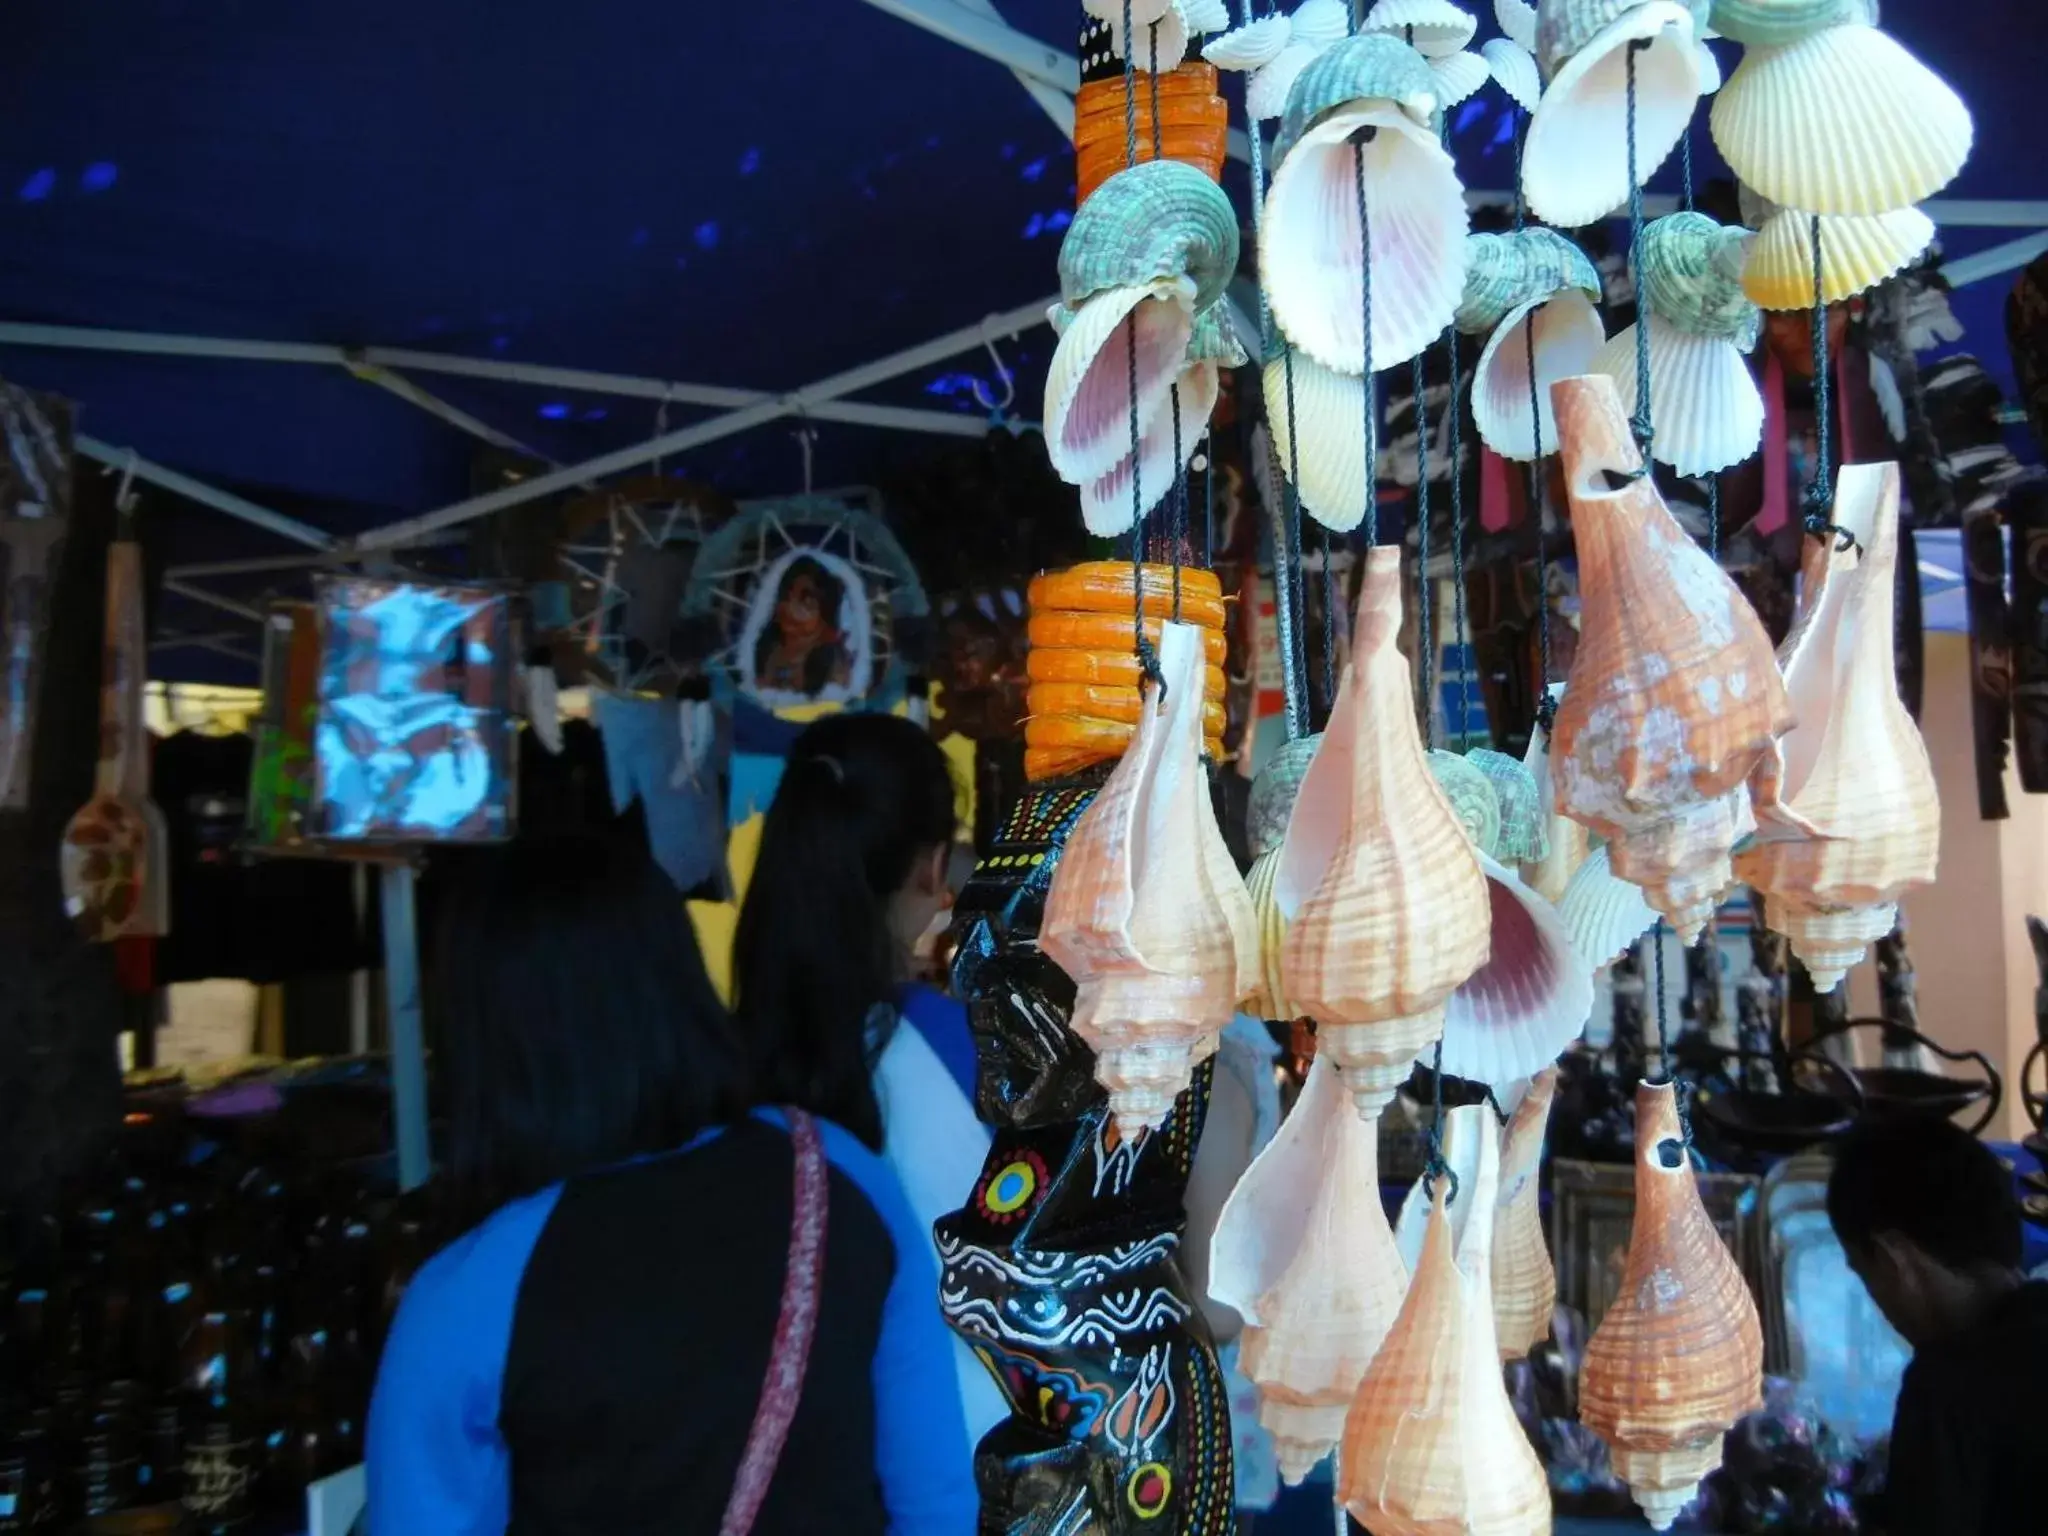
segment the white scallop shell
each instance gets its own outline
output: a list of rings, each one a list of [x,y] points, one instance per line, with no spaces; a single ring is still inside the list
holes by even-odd
[[[1477,19],[1446,0],[1378,0],[1366,16],[1360,31],[1371,33],[1388,33],[1404,39],[1427,59],[1444,58],[1467,47],[1477,33]]]
[[[1495,38],[1485,43],[1480,50],[1494,79],[1515,104],[1527,112],[1533,113],[1540,102],[1542,87],[1539,69],[1532,53],[1510,38]]]
[[[1125,453],[1111,470],[1082,484],[1080,497],[1084,523],[1090,533],[1107,538],[1124,532],[1166,497],[1195,453],[1215,405],[1220,378],[1215,362],[1197,362],[1184,369],[1162,405],[1140,429],[1137,483],[1138,508],[1134,508],[1130,455],[1128,449],[1128,410],[1125,419]],[[1175,405],[1179,412],[1178,460],[1174,427]]]
[[[1496,19],[1504,35],[1533,56],[1536,48],[1537,20],[1536,6],[1527,0],[1493,0]]]
[[[1569,229],[1597,221],[1629,199],[1626,62],[1631,42],[1649,39],[1651,46],[1634,57],[1637,86],[1636,170],[1639,182],[1645,185],[1685,133],[1701,90],[1691,14],[1672,0],[1651,0],[1624,13],[1554,73],[1533,116],[1523,154],[1523,189],[1532,210],[1546,222]]]
[[[1935,239],[1935,224],[1921,209],[1910,207],[1875,216],[1821,216],[1822,296],[1825,303],[1839,303],[1875,287],[1917,259]],[[1813,302],[1811,215],[1792,209],[1777,209],[1765,219],[1747,254],[1743,277],[1745,293],[1762,308],[1778,310],[1810,309]]]
[[[1328,369],[1296,350],[1269,360],[1264,371],[1266,412],[1277,462],[1298,493],[1303,509],[1321,525],[1342,533],[1356,528],[1365,516],[1368,492],[1365,476],[1365,393],[1362,379]],[[1286,373],[1291,359],[1293,412],[1290,412]],[[1298,443],[1293,434],[1293,417],[1298,416],[1302,427]]]
[[[1600,315],[1588,295],[1577,289],[1566,289],[1541,302],[1517,307],[1494,330],[1481,354],[1473,381],[1472,412],[1483,441],[1501,457],[1523,462],[1540,456],[1536,429],[1540,424],[1541,454],[1556,453],[1560,441],[1550,394],[1552,382],[1590,372],[1606,338]],[[1528,341],[1533,326],[1535,342],[1536,407],[1541,421],[1532,426]]]
[[[1181,0],[1174,0],[1160,18],[1150,22],[1140,21],[1133,15],[1133,29],[1136,34],[1135,54],[1127,54],[1123,32],[1123,16],[1120,4],[1115,16],[1109,20],[1109,47],[1115,57],[1128,60],[1135,69],[1158,74],[1171,73],[1185,58],[1192,31]]]
[[[1258,19],[1225,33],[1205,46],[1201,55],[1208,62],[1221,70],[1248,71],[1262,68],[1271,63],[1289,43],[1292,31],[1288,18],[1279,14]]]
[[[1326,45],[1296,40],[1289,42],[1271,62],[1255,71],[1247,82],[1246,111],[1253,121],[1264,121],[1278,118],[1283,114],[1288,96],[1301,72],[1313,61]]]
[[[1489,78],[1490,70],[1486,60],[1478,54],[1462,50],[1431,61],[1431,72],[1438,88],[1438,109],[1445,112],[1461,104],[1477,92]]]
[[[1714,141],[1740,179],[1780,205],[1824,214],[1874,215],[1905,207],[1932,196],[1956,176],[1974,141],[1971,114],[1956,92],[1890,37],[1868,26],[1843,24],[1784,47],[1750,47],[1714,103],[1711,118]]]
[[[1326,367],[1360,375],[1366,371],[1361,308],[1362,268],[1353,133],[1366,127],[1378,130],[1372,143],[1363,147],[1371,229],[1372,305],[1371,367],[1377,370],[1407,362],[1436,340],[1450,323],[1462,296],[1468,210],[1454,164],[1434,135],[1389,103],[1368,103],[1337,109],[1306,132],[1275,171],[1263,221],[1260,265],[1276,323],[1295,346]]]
[[[1695,41],[1695,52],[1698,60],[1700,73],[1700,95],[1705,96],[1716,94],[1725,81],[1718,57],[1703,38]]]
[[[1651,316],[1648,347],[1652,377],[1653,457],[1687,476],[1711,474],[1747,459],[1760,446],[1764,417],[1763,397],[1741,351],[1732,342],[1688,334]],[[1630,326],[1608,341],[1590,371],[1613,376],[1625,411],[1635,411],[1637,395],[1635,329]]]
[[[1294,40],[1317,46],[1326,46],[1347,35],[1349,28],[1349,7],[1345,0],[1304,0],[1289,17]]]
[[[1658,914],[1649,905],[1640,888],[1614,875],[1605,845],[1596,847],[1573,875],[1558,906],[1559,915],[1570,934],[1577,952],[1596,970],[1605,968],[1634,945],[1658,921]]]
[[[1191,279],[1174,277],[1141,287],[1110,289],[1093,296],[1067,318],[1048,372],[1044,406],[1044,432],[1051,464],[1064,481],[1079,485],[1109,473],[1128,455],[1131,406],[1130,363],[1127,339],[1134,325],[1137,350],[1137,414],[1141,425],[1156,415],[1183,368],[1193,325],[1195,288]]]
[[[1565,920],[1554,907],[1503,866],[1482,853],[1491,902],[1492,939],[1489,960],[1448,1000],[1443,1037],[1443,1068],[1447,1073],[1501,1090],[1549,1066],[1583,1030],[1593,1003],[1592,966],[1576,950]]]

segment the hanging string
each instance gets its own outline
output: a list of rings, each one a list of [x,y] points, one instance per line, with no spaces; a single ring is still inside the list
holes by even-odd
[[[1694,211],[1694,190],[1691,139],[1691,126],[1689,122],[1680,142],[1682,186],[1682,204],[1685,211]]]
[[[1131,553],[1133,572],[1133,606],[1134,648],[1143,677],[1159,684],[1162,700],[1166,690],[1156,650],[1146,636],[1144,621],[1144,505],[1141,482],[1136,313],[1125,322],[1127,339],[1129,431],[1129,445],[1132,468],[1132,504]],[[1132,20],[1132,0],[1124,0],[1124,67],[1127,168],[1137,164],[1137,103]]]
[[[1169,389],[1169,410],[1172,418],[1174,483],[1169,493],[1168,531],[1172,586],[1172,622],[1179,623],[1182,617],[1182,572],[1187,531],[1189,491],[1187,466],[1182,455],[1182,443],[1179,388],[1177,381]],[[1149,27],[1150,101],[1153,159],[1163,159],[1163,139],[1160,103],[1158,40],[1159,23],[1155,21]]]
[[[1459,748],[1469,747],[1473,657],[1468,644],[1466,621],[1465,556],[1461,424],[1462,378],[1458,334],[1454,325],[1444,332],[1449,364],[1450,386],[1448,437],[1454,601],[1454,643],[1460,657],[1458,712]],[[1447,117],[1440,132],[1447,152],[1450,147],[1450,126]]]
[[[1515,108],[1514,155],[1515,161],[1514,176],[1513,229],[1517,234],[1525,227],[1525,203],[1522,185],[1522,164],[1527,135],[1532,119],[1530,114],[1517,107]]]
[[[1446,1198],[1446,1206],[1455,1203],[1459,1190],[1459,1177],[1443,1155],[1443,1124],[1444,1116],[1443,1093],[1443,1039],[1439,1033],[1434,1049],[1432,1061],[1432,1102],[1425,1181],[1441,1177],[1449,1180],[1449,1193]]]
[[[1554,722],[1557,702],[1551,697],[1552,665],[1551,610],[1548,582],[1548,530],[1544,502],[1543,439],[1535,360],[1534,325],[1525,321],[1526,356],[1534,451],[1528,466],[1528,497],[1537,532],[1538,582],[1539,695],[1536,705],[1537,722],[1548,738]]]
[[[1335,613],[1337,602],[1337,585],[1335,577],[1333,543],[1329,529],[1325,526],[1320,528],[1322,567],[1322,671],[1326,714],[1334,709],[1337,682]]]
[[[1203,477],[1205,510],[1204,565],[1213,569],[1215,562],[1214,491],[1215,469],[1215,447],[1212,429],[1205,427],[1201,451],[1204,463]]]
[[[1625,52],[1626,87],[1627,161],[1631,231],[1631,257],[1636,293],[1635,347],[1637,368],[1637,407],[1629,425],[1643,462],[1635,477],[1640,478],[1651,473],[1651,453],[1654,436],[1649,341],[1649,309],[1645,292],[1643,248],[1645,222],[1642,189],[1638,172],[1637,145],[1637,94],[1636,55],[1651,45],[1646,39],[1628,42]]]
[[[1132,45],[1133,35],[1132,0],[1123,0],[1123,30],[1124,48],[1123,71],[1125,91],[1126,168],[1134,167],[1137,162],[1137,104],[1135,84],[1135,59]]]
[[[1289,739],[1298,739],[1309,731],[1306,667],[1301,659],[1300,610],[1292,571],[1294,552],[1288,548],[1291,513],[1283,505],[1269,510],[1273,525],[1276,626],[1284,663],[1283,689]],[[1247,124],[1251,178],[1251,213],[1255,250],[1262,239],[1264,197],[1266,188],[1263,133],[1256,122]],[[1268,291],[1262,282],[1258,286],[1263,357],[1283,356],[1283,367],[1292,369],[1286,347],[1276,337]],[[1268,462],[1273,482],[1284,477],[1268,430]],[[1239,0],[1240,23],[1249,26],[1254,19],[1253,0]],[[1290,501],[1297,495],[1291,482],[1286,489]]]
[[[1816,426],[1816,461],[1814,474],[1804,496],[1804,525],[1806,533],[1817,538],[1837,537],[1839,550],[1848,550],[1858,542],[1832,520],[1833,472],[1831,465],[1832,414],[1827,305],[1824,298],[1821,217],[1813,215],[1810,222],[1813,279],[1812,348]]]
[[[1718,564],[1720,548],[1720,486],[1718,472],[1711,472],[1705,477],[1708,500],[1709,551]],[[1690,212],[1695,210],[1695,200],[1691,126],[1689,122],[1680,142],[1681,155],[1682,201],[1684,210]]]
[[[1424,717],[1426,745],[1435,749],[1437,741],[1434,677],[1437,646],[1432,614],[1431,530],[1428,447],[1429,431],[1426,410],[1426,381],[1423,357],[1418,352],[1412,368],[1417,438],[1416,518],[1418,527],[1419,619],[1420,630],[1418,642],[1420,699]]]
[[[1367,126],[1354,135],[1354,155],[1361,252],[1362,421],[1364,437],[1364,491],[1366,499],[1364,522],[1368,547],[1378,543],[1377,501],[1377,419],[1375,377],[1372,362],[1373,317],[1370,213],[1365,170],[1364,147],[1376,134],[1378,129]]]
[[[1287,498],[1287,531],[1292,542],[1289,550],[1276,552],[1276,586],[1284,587],[1297,619],[1294,625],[1295,653],[1288,656],[1289,667],[1298,667],[1305,712],[1308,698],[1307,637],[1305,630],[1305,583],[1303,571],[1304,554],[1302,510],[1298,488],[1300,479],[1294,368],[1291,347],[1287,347],[1281,360],[1289,436],[1289,456]]]

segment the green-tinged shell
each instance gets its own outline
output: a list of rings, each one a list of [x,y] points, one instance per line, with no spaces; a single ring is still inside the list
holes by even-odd
[[[1713,0],[1709,25],[1720,34],[1749,46],[1778,46],[1797,42],[1831,27],[1847,23],[1877,24],[1876,0]]]
[[[1546,84],[1568,60],[1588,46],[1604,30],[1629,12],[1641,9],[1652,0],[1539,0],[1536,55]],[[1707,7],[1707,0],[1676,0],[1677,8],[1690,13],[1696,38]]]
[[[1325,50],[1305,67],[1290,89],[1275,143],[1273,163],[1276,167],[1302,135],[1329,111],[1360,101],[1386,99],[1426,124],[1435,109],[1437,86],[1428,64],[1419,52],[1397,38],[1382,34],[1366,34],[1346,38]]]
[[[1680,212],[1652,222],[1644,229],[1642,288],[1651,312],[1683,332],[1732,341],[1745,351],[1754,345],[1761,330],[1761,313],[1743,291],[1742,274],[1750,231],[1723,225],[1698,212]]]
[[[1579,288],[1597,300],[1603,294],[1596,268],[1577,246],[1547,227],[1531,227],[1508,235],[1476,234],[1467,236],[1465,289],[1454,323],[1465,334],[1488,335],[1514,308],[1540,301],[1568,288]]]
[[[1223,307],[1215,306],[1196,317],[1186,355],[1191,363],[1215,363],[1224,368],[1243,367],[1250,358],[1236,336]]]
[[[1196,310],[1205,310],[1219,299],[1238,265],[1240,233],[1236,214],[1226,194],[1202,172],[1178,161],[1159,159],[1125,169],[1105,181],[1075,214],[1058,256],[1063,298],[1074,309],[1092,295],[1113,288],[1138,286],[1186,275],[1197,284]]]
[[[1534,772],[1523,761],[1483,747],[1467,752],[1465,761],[1485,774],[1492,784],[1499,807],[1500,827],[1496,859],[1503,864],[1535,863],[1548,856],[1548,816]]]
[[[1430,750],[1427,754],[1431,771],[1449,799],[1458,818],[1476,848],[1491,857],[1496,857],[1502,828],[1501,809],[1492,781],[1486,773],[1463,757],[1441,750]]]
[[[1255,860],[1280,844],[1284,837],[1300,786],[1323,736],[1318,733],[1287,741],[1270,758],[1257,775],[1249,793],[1246,815],[1247,849]]]

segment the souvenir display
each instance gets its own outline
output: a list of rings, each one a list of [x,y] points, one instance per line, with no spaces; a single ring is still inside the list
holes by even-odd
[[[1497,1343],[1502,1360],[1518,1360],[1550,1336],[1556,1297],[1555,1273],[1543,1226],[1539,1195],[1539,1169],[1558,1076],[1554,1066],[1537,1073],[1502,1131],[1498,1202],[1494,1222],[1492,1262],[1492,1293]]]
[[[1438,1530],[1544,1536],[1551,1530],[1550,1496],[1544,1470],[1514,1414],[1501,1373],[1493,1310],[1492,1254],[1499,1171],[1495,1122],[1486,1106],[1469,1106],[1446,1113],[1446,1174],[1423,1179],[1403,1213],[1403,1227],[1422,1226],[1420,1249],[1399,1315],[1361,1381],[1345,1427],[1338,1472],[1340,1501],[1375,1536],[1425,1536]]]
[[[34,753],[36,720],[52,586],[59,569],[71,500],[70,411],[56,401],[0,380],[0,431],[6,450],[0,457],[0,642],[5,644],[4,667],[0,667],[0,809],[19,810],[27,806]]]
[[[1071,842],[1133,734],[1127,722],[1122,737],[1106,733],[1062,762],[1060,775],[1034,770],[1029,789],[1005,812],[954,908],[954,988],[966,1002],[979,1053],[977,1107],[996,1135],[968,1204],[938,1225],[942,1310],[950,1326],[974,1347],[1011,1402],[1014,1414],[982,1440],[975,1465],[985,1521],[1002,1530],[1095,1523],[1107,1531],[1222,1536],[1232,1521],[1231,1431],[1225,1382],[1174,1255],[1184,1217],[1180,1203],[1205,1113],[1212,1066],[1203,1062],[1155,1129],[1125,1136],[1097,1078],[1096,1055],[1069,1025],[1079,989],[1041,941],[1051,894]],[[1183,624],[1152,625],[1154,634],[1175,636],[1176,676],[1167,693],[1192,701],[1207,639],[1221,639],[1219,589],[1199,571],[1183,570]],[[1107,567],[1085,566],[1033,592],[1063,602],[1110,579]],[[1177,721],[1178,776],[1199,785],[1193,712]],[[1122,654],[1129,658],[1134,590],[1123,570]],[[1236,925],[1227,923],[1222,945],[1235,962]],[[1138,688],[1141,670],[1104,681]]]
[[[513,657],[509,598],[501,591],[450,585],[432,586],[375,578],[325,578],[316,584],[319,648],[309,834],[326,843],[488,842],[511,836],[514,812],[512,693]]]
[[[1339,1442],[1357,1386],[1399,1312],[1409,1278],[1379,1198],[1378,1127],[1358,1117],[1330,1056],[1318,1053],[1292,1112],[1233,1189],[1211,1240],[1210,1292],[1245,1318],[1239,1366],[1258,1389],[1260,1421],[1274,1438],[1283,1479],[1296,1484]]]
[[[85,938],[106,943],[126,935],[162,933],[167,925],[166,836],[162,819],[148,798],[149,745],[142,708],[148,657],[143,610],[141,548],[131,537],[121,537],[108,547],[98,753],[93,797],[72,816],[62,835],[60,871],[65,912]]]
[[[682,621],[698,630],[705,653],[697,664],[712,683],[712,699],[724,708],[756,707],[760,712],[823,703],[887,709],[903,698],[910,674],[905,639],[929,614],[925,591],[900,544],[888,530],[875,499],[820,494],[749,504],[711,531],[697,551],[682,598]]]
[[[1898,896],[1936,876],[1941,809],[1925,744],[1899,696],[1892,639],[1899,486],[1896,465],[1846,466],[1839,473],[1833,516],[1840,534],[1808,543],[1802,615],[1780,658],[1797,724],[1786,738],[1778,804],[1759,808],[1759,835],[1735,860],[1736,874],[1764,897],[1764,919],[1787,937],[1820,992],[1830,991],[1873,942],[1892,932]]]
[[[266,617],[261,673],[262,704],[253,725],[254,747],[247,798],[247,831],[251,844],[259,849],[292,847],[307,839],[313,800],[313,737],[317,710],[320,646],[315,607],[309,603],[273,603]]]
[[[1485,874],[1449,800],[1430,772],[1417,732],[1406,663],[1395,645],[1401,622],[1399,550],[1389,545],[1369,550],[1352,652],[1320,747],[1304,776],[1283,843],[1275,887],[1282,911],[1292,911],[1282,962],[1283,993],[1318,1023],[1320,1048],[1335,1059],[1362,1113],[1377,1117],[1406,1078],[1414,1058],[1442,1034],[1449,996],[1485,963],[1489,950],[1490,905]]]
[[[1691,943],[1734,881],[1730,852],[1755,826],[1747,783],[1793,722],[1784,686],[1761,624],[1728,577],[1682,531],[1647,476],[1630,477],[1642,465],[1611,380],[1592,376],[1555,386],[1582,582],[1582,641],[1557,713],[1552,766],[1560,808],[1608,841],[1615,873],[1642,887],[1651,904]]]
[[[1588,1346],[1579,1397],[1582,1421],[1608,1442],[1614,1465],[1655,1529],[1668,1529],[1721,1458],[1723,1435],[1743,1416],[1761,1406],[1762,1340],[1760,1321],[1747,1284],[1701,1203],[1682,1133],[1673,1085],[1644,1083],[1636,1094],[1635,1214],[1625,1276]]]
[[[1758,451],[1764,422],[1764,402],[1745,358],[1761,335],[1762,316],[1744,292],[1742,279],[1747,233],[1683,211],[1647,225],[1643,233],[1638,278],[1638,321],[1608,342],[1589,370],[1614,376],[1624,406],[1632,413],[1641,411],[1638,352],[1645,353],[1650,371],[1650,416],[1655,425],[1654,456],[1683,475],[1708,475],[1730,467]],[[1638,327],[1647,328],[1647,343],[1639,348]]]

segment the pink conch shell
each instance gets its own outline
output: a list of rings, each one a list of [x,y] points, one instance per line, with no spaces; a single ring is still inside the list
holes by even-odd
[[[1160,659],[1166,694],[1149,682],[1135,739],[1074,830],[1048,890],[1039,944],[1078,984],[1071,1026],[1097,1052],[1097,1074],[1126,1137],[1160,1124],[1256,978],[1258,942],[1250,901],[1221,841],[1201,760],[1204,654],[1200,629],[1168,622],[1161,626]]]
[[[1457,1176],[1457,1197],[1446,1206],[1450,1180],[1436,1180],[1410,1288],[1398,1318],[1361,1382],[1345,1426],[1338,1493],[1349,1512],[1377,1536],[1445,1536],[1462,1533],[1538,1536],[1551,1530],[1550,1497],[1543,1469],[1514,1414],[1500,1369],[1491,1295],[1492,1251],[1499,1157],[1492,1113],[1486,1106],[1467,1106],[1446,1114],[1446,1155]]]
[[[1862,958],[1868,943],[1890,932],[1901,893],[1934,880],[1939,850],[1940,806],[1933,772],[1921,734],[1899,698],[1892,640],[1899,495],[1899,468],[1888,464],[1845,466],[1838,475],[1834,519],[1857,543],[1845,550],[1834,537],[1808,541],[1803,612],[1782,653],[1787,685],[1799,723],[1783,742],[1782,811],[1759,811],[1760,839],[1735,859],[1737,875],[1764,895],[1767,925],[1787,935],[1820,991],[1830,990]]]
[[[1260,1392],[1260,1421],[1274,1437],[1281,1472],[1290,1484],[1298,1483],[1340,1439],[1355,1389],[1400,1309],[1408,1278],[1379,1199],[1377,1127],[1356,1115],[1333,1063],[1319,1055],[1313,1062],[1300,1100],[1279,1133],[1246,1173],[1227,1202],[1211,1245],[1211,1294],[1238,1307],[1246,1319],[1240,1365]]]
[[[1382,545],[1369,550],[1357,614],[1354,645],[1321,746],[1302,783],[1285,839],[1276,884],[1283,908],[1295,907],[1282,958],[1283,992],[1318,1023],[1319,1047],[1337,1061],[1362,1113],[1376,1117],[1410,1073],[1413,1059],[1441,1033],[1448,997],[1487,959],[1490,907],[1485,875],[1449,801],[1428,767],[1417,731],[1409,669],[1395,642],[1401,625],[1400,550]]]
[[[1625,1273],[1615,1300],[1587,1346],[1580,1387],[1581,1420],[1609,1443],[1613,1464],[1654,1528],[1666,1530],[1721,1458],[1724,1432],[1761,1404],[1762,1339],[1758,1315],[1747,1284],[1701,1203],[1695,1177],[1683,1147],[1673,1085],[1644,1083],[1637,1091],[1635,1214]]]
[[[1536,1075],[1503,1132],[1492,1263],[1493,1305],[1498,1349],[1503,1360],[1517,1360],[1549,1337],[1556,1298],[1555,1271],[1545,1238],[1539,1198],[1539,1173],[1546,1130],[1558,1075],[1553,1066]]]
[[[1504,867],[1481,854],[1491,907],[1489,960],[1454,992],[1447,1006],[1443,1038],[1443,1071],[1499,1089],[1526,1080],[1552,1063],[1583,1030],[1593,1004],[1592,967],[1581,957],[1559,912]]]
[[[1551,761],[1559,808],[1606,840],[1615,873],[1638,886],[1690,945],[1734,881],[1730,850],[1755,827],[1745,784],[1793,722],[1790,706],[1765,630],[1735,585],[1672,517],[1648,476],[1629,479],[1642,465],[1612,379],[1593,375],[1554,385],[1581,582],[1581,634],[1570,680],[1556,715]]]

